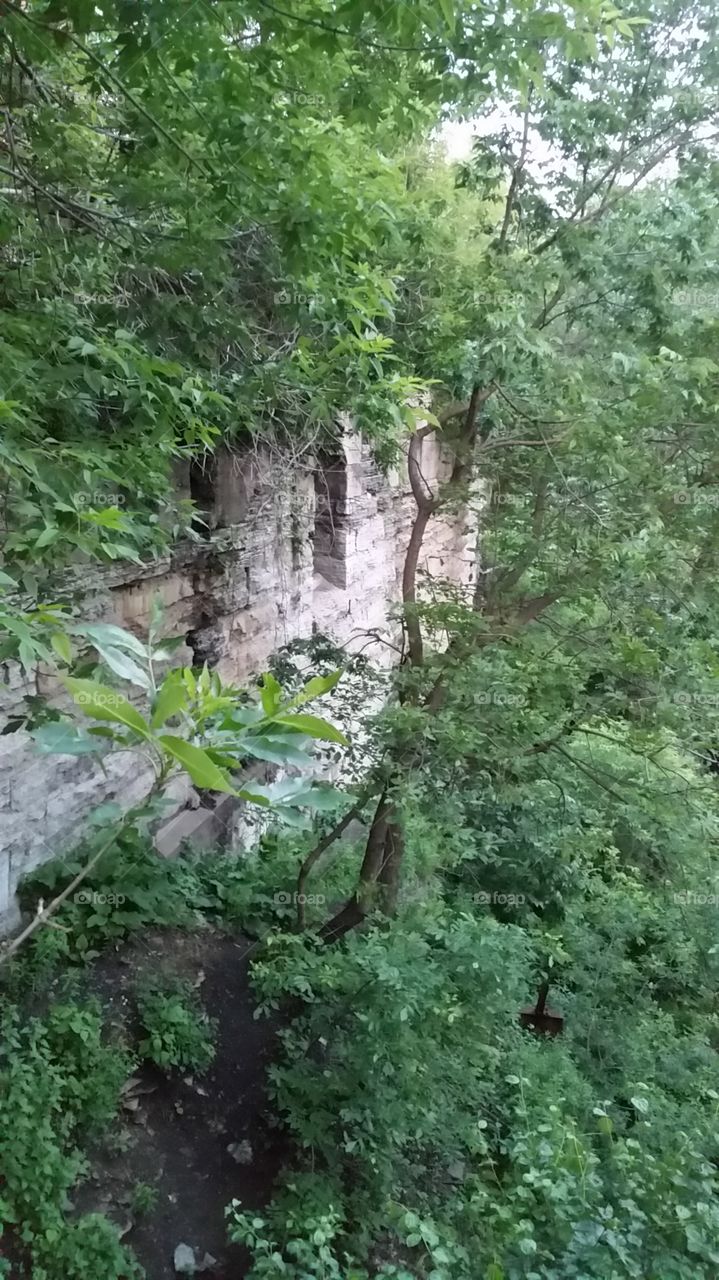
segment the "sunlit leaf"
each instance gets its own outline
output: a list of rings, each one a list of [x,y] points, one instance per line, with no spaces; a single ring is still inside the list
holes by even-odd
[[[182,765],[196,786],[216,791],[236,794],[236,790],[223,772],[213,761],[204,749],[172,735],[160,735],[158,741],[167,752]]]
[[[107,686],[90,680],[64,677],[64,682],[75,702],[86,715],[104,721],[116,722],[124,725],[145,738],[150,738],[149,726],[141,714],[121,694]]]

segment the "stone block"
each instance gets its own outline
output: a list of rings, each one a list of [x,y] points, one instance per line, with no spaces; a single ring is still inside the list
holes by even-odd
[[[160,828],[155,837],[155,847],[162,857],[171,857],[178,853],[182,844],[187,841],[199,847],[210,847],[216,843],[217,824],[212,810],[201,808],[192,810],[184,809]]]

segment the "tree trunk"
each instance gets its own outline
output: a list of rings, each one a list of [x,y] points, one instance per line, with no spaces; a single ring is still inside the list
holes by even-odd
[[[321,936],[328,942],[336,940],[361,923],[370,911],[377,908],[389,917],[396,911],[405,846],[404,834],[395,802],[387,797],[391,784],[387,782],[381,794],[370,831],[355,893],[334,917],[322,927]],[[440,504],[440,497],[431,491],[422,472],[419,453],[422,440],[432,429],[424,428],[411,438],[408,456],[408,474],[417,509],[403,568],[402,593],[408,642],[408,665],[415,668],[423,666],[424,658],[421,624],[416,611],[416,579],[419,560],[428,523]],[[460,439],[457,445],[452,473],[446,489],[451,493],[458,492],[471,478],[478,431],[477,423],[479,408],[493,391],[493,385],[483,388],[476,382],[468,404],[462,408],[465,418]],[[445,697],[441,676],[424,705],[430,714],[440,709]],[[394,769],[398,779],[414,755],[405,749],[397,754]]]
[[[388,818],[394,807],[387,797],[386,785],[379,798],[368,837],[355,893],[334,917],[327,922],[320,931],[320,936],[327,941],[333,941],[361,922],[377,903],[377,888],[383,865],[388,824]]]

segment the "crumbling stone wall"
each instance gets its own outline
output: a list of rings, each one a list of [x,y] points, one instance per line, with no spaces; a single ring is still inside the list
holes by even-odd
[[[269,452],[220,450],[207,472],[178,474],[179,489],[196,498],[206,521],[200,542],[185,541],[166,556],[140,568],[130,564],[85,568],[77,582],[85,617],[113,622],[145,635],[153,599],[159,593],[164,603],[168,634],[185,634],[186,646],[175,655],[178,663],[209,662],[238,683],[261,671],[271,654],[286,642],[322,631],[350,649],[362,647],[378,665],[389,666],[396,656],[397,624],[389,618],[400,597],[402,566],[414,512],[405,466],[386,476],[379,473],[363,440],[348,431],[341,451],[330,457],[283,459]],[[104,772],[86,758],[39,756],[24,730],[0,736],[0,931],[16,923],[15,887],[23,873],[78,841],[88,812],[109,798],[130,805],[145,795],[150,780],[141,760],[127,753],[107,758]],[[421,570],[470,586],[475,532],[471,516],[456,514],[430,522]],[[0,725],[17,712],[24,694],[40,691],[63,705],[63,693],[52,673],[39,672],[31,683],[10,663],[0,673]],[[158,834],[158,847],[168,854],[184,834],[200,838],[227,828],[218,814],[207,818],[191,811]],[[421,468],[431,486],[446,478],[451,464],[430,436],[422,444]],[[178,810],[198,800],[182,782],[174,793]]]

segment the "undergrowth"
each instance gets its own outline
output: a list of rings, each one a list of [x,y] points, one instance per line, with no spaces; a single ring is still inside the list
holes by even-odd
[[[100,1007],[92,1001],[56,1003],[44,1016],[23,1019],[18,1008],[6,1002],[1,1007],[0,1066],[0,1229],[5,1247],[34,1280],[131,1280],[141,1272],[120,1241],[117,1229],[108,1219],[96,1214],[73,1216],[69,1199],[73,1186],[89,1172],[83,1149],[90,1140],[99,1138],[115,1118],[121,1086],[131,1070],[132,1060],[120,1045],[104,1040]]]
[[[40,931],[22,953],[23,979],[42,978],[60,961],[92,961],[106,946],[119,944],[148,927],[200,928],[213,922],[259,934],[272,927],[292,924],[296,915],[295,888],[298,868],[315,836],[267,833],[250,859],[224,853],[193,852],[191,846],[177,859],[160,858],[145,833],[131,829],[124,831],[84,880],[82,888],[62,905],[55,917],[59,929]],[[34,913],[40,900],[47,901],[60,893],[87,862],[93,847],[87,842],[65,857],[58,857],[37,868],[21,883],[20,900],[25,909]],[[307,914],[309,922],[323,920],[329,900],[342,897],[351,882],[352,850],[348,844],[338,844],[334,859],[328,859],[319,885],[309,884]]]
[[[260,1014],[295,1010],[270,1073],[270,1092],[295,1149],[271,1203],[259,1214],[234,1201],[227,1209],[229,1235],[252,1253],[251,1280],[609,1280],[713,1280],[719,1266],[718,1099],[716,1085],[716,959],[711,912],[696,911],[687,934],[685,909],[668,882],[648,888],[629,870],[609,876],[588,861],[576,895],[566,902],[560,942],[530,909],[513,922],[498,918],[476,892],[471,860],[408,898],[395,924],[351,933],[340,947],[325,947],[314,935],[293,933],[292,887],[307,838],[267,836],[256,859],[189,854],[168,863],[137,839],[112,852],[94,876],[97,894],[128,892],[133,905],[110,930],[79,901],[57,913],[61,930],[44,930],[13,969],[14,992],[34,1000],[54,965],[80,962],[150,926],[246,928],[252,922],[264,938],[252,971]],[[32,1280],[112,1280],[134,1275],[110,1223],[96,1229],[67,1213],[67,1194],[86,1169],[80,1147],[110,1119],[131,1061],[102,1043],[98,1007],[65,1000],[40,1019],[6,1013],[2,1061],[7,1113],[5,1213],[15,1247],[29,1251]],[[137,992],[142,1029],[136,1051],[166,1070],[202,1071],[212,1059],[211,1033],[193,989],[158,983]],[[556,959],[553,998],[566,1017],[562,1036],[546,1041],[521,1030],[517,1012],[534,998],[551,947]],[[315,882],[318,918],[346,886],[348,860],[340,855]],[[33,877],[32,892],[58,891],[73,869],[58,863]],[[415,861],[420,873],[428,855],[425,835]],[[691,873],[686,865],[677,874],[677,886]],[[92,945],[76,947],[76,933]]]
[[[137,997],[138,1009],[143,1033],[138,1045],[139,1054],[161,1068],[200,1072],[206,1070],[214,1058],[213,1025],[203,1012],[197,993],[187,983],[154,981],[140,988]]]
[[[142,1273],[110,1221],[98,1214],[73,1215],[70,1196],[89,1171],[86,1150],[97,1141],[109,1141],[121,1087],[139,1060],[147,1059],[164,1070],[203,1072],[214,1058],[214,1029],[192,987],[169,978],[141,983],[136,993],[138,1028],[133,1051],[103,1032],[103,1012],[99,1003],[80,994],[95,960],[109,948],[116,948],[152,927],[202,931],[212,927],[262,931],[289,926],[295,915],[293,891],[298,865],[308,846],[308,837],[266,835],[257,854],[248,861],[221,853],[199,855],[190,850],[174,860],[159,858],[143,831],[127,829],[94,868],[79,891],[57,910],[53,927],[38,930],[4,971],[0,995],[0,1217],[3,1251],[12,1257],[15,1274],[38,1280],[136,1280]],[[91,842],[38,868],[22,885],[22,902],[28,911],[62,891],[92,854]],[[344,891],[347,871],[338,865],[331,873],[338,897]],[[150,1214],[157,1198],[151,1188],[138,1197],[141,1210]],[[323,896],[307,910],[320,916]],[[0,1258],[0,1275],[8,1274],[9,1262]]]

